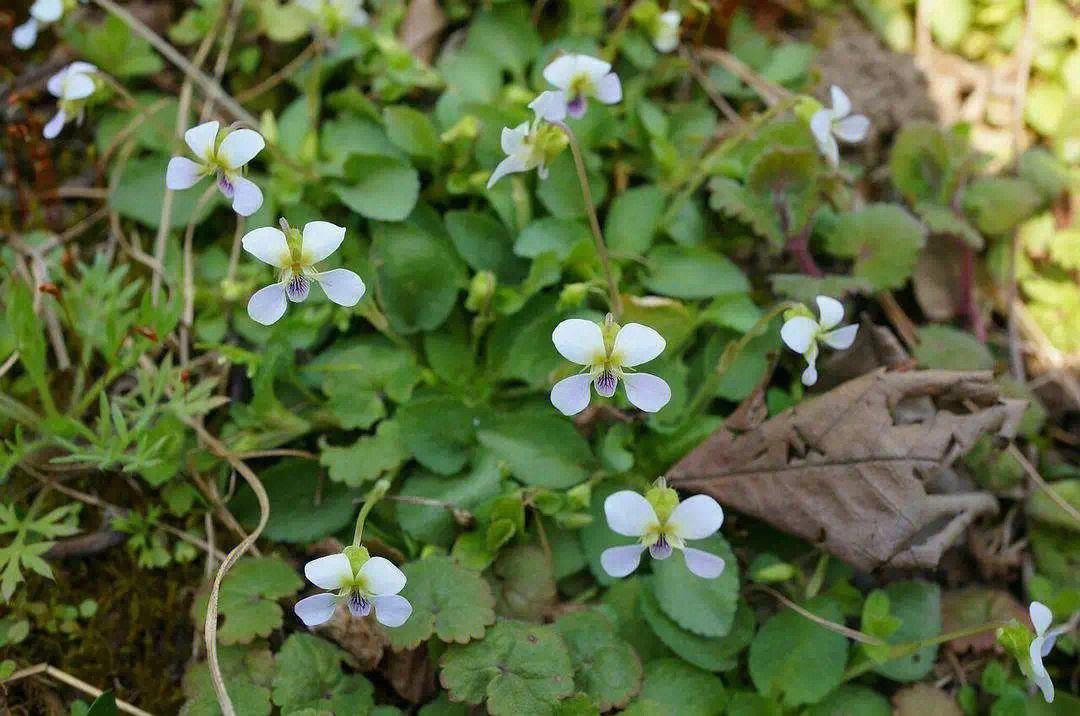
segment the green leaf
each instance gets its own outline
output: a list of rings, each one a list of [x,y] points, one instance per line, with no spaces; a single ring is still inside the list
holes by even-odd
[[[470,470],[454,477],[422,473],[409,476],[401,487],[400,495],[442,501],[467,510],[500,493],[503,476],[497,461],[485,451],[481,451]],[[422,542],[447,547],[453,542],[455,531],[455,520],[447,510],[432,506],[399,502],[396,507],[399,525],[411,537]]]
[[[408,334],[435,329],[445,321],[453,309],[459,291],[465,280],[465,275],[457,258],[449,247],[418,227],[410,225],[381,225],[377,231],[371,249],[371,261],[375,267],[382,304],[393,327],[398,332]]]
[[[475,422],[477,418],[475,412],[458,399],[446,396],[437,396],[413,400],[399,409],[396,417],[400,425],[401,437],[406,448],[425,467],[440,474],[451,475],[462,469],[471,455],[476,442]]]
[[[890,645],[917,641],[941,634],[940,588],[936,584],[913,580],[892,582],[883,589],[889,600],[891,615],[901,620],[900,627],[885,639]],[[927,675],[933,667],[939,647],[932,645],[924,648],[913,654],[878,665],[874,671],[888,678],[903,682],[918,681]]]
[[[438,159],[442,151],[442,144],[434,125],[426,114],[406,105],[395,105],[383,109],[383,118],[390,141],[411,156],[428,160],[432,162]]]
[[[782,208],[787,218],[780,218],[782,228],[786,223],[788,234],[793,233],[806,225],[818,203],[818,180],[820,161],[816,152],[808,148],[774,147],[755,157],[747,171],[746,188],[758,198],[757,206],[770,207],[773,214],[779,215]]]
[[[839,298],[848,294],[873,294],[874,288],[867,279],[844,276],[829,275],[822,277],[813,277],[800,274],[774,274],[769,277],[773,292],[812,305],[817,295],[825,295]]]
[[[115,695],[110,691],[106,691],[96,698],[89,707],[84,716],[117,716],[118,712]]]
[[[31,289],[24,281],[13,278],[8,281],[6,313],[7,328],[14,338],[14,349],[18,351],[20,361],[43,400],[50,400],[50,395],[46,370],[46,363],[44,325],[34,311]]]
[[[493,573],[495,577],[496,609],[500,617],[504,617],[539,622],[556,601],[557,593],[551,566],[543,550],[534,545],[517,545],[502,551],[493,567]]]
[[[582,483],[588,476],[588,468],[595,462],[590,448],[570,422],[554,415],[519,414],[497,416],[482,422],[477,434],[479,442],[507,463],[512,475],[527,486],[563,489]]]
[[[239,560],[223,579],[219,593],[219,611],[223,619],[216,633],[221,644],[234,644],[249,643],[257,637],[267,637],[283,623],[283,612],[277,600],[296,594],[303,586],[303,581],[292,567],[276,557],[244,557]],[[197,620],[205,623],[207,600],[205,596],[197,604]]]
[[[510,71],[520,77],[528,65],[540,50],[540,38],[529,19],[526,6],[519,4],[499,4],[490,10],[477,13],[470,26],[466,45],[469,50],[487,55],[500,67]]]
[[[649,626],[666,646],[686,661],[700,668],[712,671],[726,671],[736,668],[738,664],[737,655],[749,645],[754,633],[754,613],[743,601],[738,604],[730,631],[724,637],[707,637],[686,630],[663,612],[650,585],[641,590],[640,599],[641,610]]]
[[[642,704],[647,701],[656,702],[663,711],[647,710],[637,712],[646,714],[661,713],[676,716],[717,716],[723,712],[727,697],[723,683],[715,675],[675,659],[658,659],[646,664],[644,682],[636,704]]]
[[[460,256],[476,271],[492,271],[501,283],[515,283],[521,280],[526,273],[528,264],[513,253],[512,241],[508,231],[502,223],[485,213],[474,211],[450,211],[445,216],[446,228]]]
[[[65,40],[72,46],[78,56],[93,64],[114,77],[123,78],[155,74],[164,68],[164,62],[145,39],[135,33],[118,17],[109,14],[104,21],[96,26],[88,22],[70,26],[64,33]]]
[[[638,656],[630,645],[617,636],[611,623],[598,611],[584,610],[567,614],[559,618],[554,625],[568,647],[574,667],[574,679],[576,688],[587,695],[602,712],[625,706],[640,689],[643,674],[643,670]]]
[[[272,700],[285,714],[311,708],[318,712],[328,712],[338,716],[365,716],[374,705],[374,686],[361,674],[345,674],[341,664],[349,659],[347,652],[322,639],[309,634],[292,634],[284,643],[275,658],[277,670],[273,680]]]
[[[783,246],[785,239],[781,230],[774,207],[735,180],[727,177],[714,177],[709,183],[710,193],[709,205],[713,210],[739,220],[748,226],[759,236],[768,240],[776,247]]]
[[[890,716],[894,713],[892,707],[887,699],[868,687],[858,685],[846,684],[836,689],[822,701],[808,708],[803,716],[835,716],[839,714],[857,714],[861,716]]]
[[[968,32],[972,18],[972,11],[971,0],[952,0],[945,3],[935,3],[930,6],[928,11],[930,26],[935,39],[945,48],[952,49],[956,47]]]
[[[919,342],[914,351],[914,356],[922,367],[949,370],[988,370],[994,367],[995,361],[988,348],[971,334],[945,325],[925,325],[919,331]]]
[[[1068,514],[1049,496],[1045,490],[1037,490],[1030,493],[1025,506],[1025,513],[1033,519],[1046,524],[1075,531],[1080,531],[1080,526],[1073,517]],[[1080,478],[1073,478],[1053,482],[1050,487],[1068,504],[1080,511]]]
[[[947,192],[951,171],[948,145],[943,131],[930,122],[912,122],[902,128],[895,139],[890,156],[889,165],[894,184],[912,204],[920,200],[949,205],[951,197]]]
[[[549,166],[549,177],[540,182],[536,191],[536,195],[544,206],[553,216],[563,219],[584,218],[586,213],[581,187],[570,151],[563,151]],[[599,172],[591,171],[587,173],[593,200],[597,206],[602,204],[606,196],[607,184]]]
[[[270,686],[274,671],[273,657],[267,648],[250,649],[246,646],[219,646],[218,657],[221,673],[237,713],[247,716],[269,716],[272,710]],[[199,662],[187,671],[183,680],[183,692],[187,699],[181,712],[187,716],[217,716],[221,714],[207,662]]]
[[[975,225],[984,233],[994,235],[1006,234],[1023,221],[1033,215],[1042,203],[1042,197],[1033,185],[1021,179],[1002,177],[992,177],[975,180],[966,189],[964,196],[964,210],[972,215]]]
[[[749,658],[749,672],[755,686],[764,695],[779,698],[787,708],[818,702],[840,684],[847,659],[847,642],[844,636],[828,630],[789,609],[785,609],[767,621],[751,643]],[[843,615],[838,603],[820,596],[804,605],[809,611],[829,621],[842,623]]]
[[[903,208],[893,204],[871,204],[860,210],[840,215],[825,240],[828,250],[836,256],[855,258],[853,277],[866,279],[878,290],[901,288],[913,272],[919,251],[925,244],[925,232],[922,224]]]
[[[950,208],[927,202],[920,202],[914,207],[915,211],[924,222],[931,235],[942,235],[953,236],[961,239],[975,250],[981,250],[985,244],[983,237],[963,216],[959,216]]]
[[[631,188],[613,200],[604,224],[604,237],[609,249],[619,254],[640,255],[645,253],[651,246],[665,207],[665,197],[660,188],[652,184]]]
[[[674,245],[664,245],[653,249],[646,258],[651,271],[644,284],[651,290],[661,294],[684,299],[700,299],[727,294],[746,293],[749,289],[749,283],[739,268],[725,256],[701,247],[686,247]]]
[[[109,205],[122,216],[139,222],[153,229],[158,228],[161,217],[161,206],[165,195],[164,172],[169,158],[156,156],[134,158],[114,169],[120,176],[115,189],[109,196]],[[201,182],[190,190],[174,192],[170,225],[170,229],[183,229],[190,222],[201,223],[215,208],[223,203],[219,192],[215,191],[196,213],[200,198],[210,184],[206,182]]]
[[[464,646],[452,645],[442,658],[441,684],[449,690],[451,699],[477,705],[486,702],[488,712],[494,716],[545,716],[552,714],[554,704],[574,693],[573,669],[568,648],[553,627],[529,625],[511,621],[502,621],[489,630],[484,639]]]
[[[1044,200],[1051,200],[1056,198],[1069,188],[1069,177],[1067,168],[1046,150],[1040,147],[1034,147],[1026,151],[1021,157],[1018,168],[1018,172],[1022,178],[1037,188],[1042,193]],[[1080,59],[1080,52],[1076,55]]]
[[[420,186],[418,173],[406,160],[371,154],[351,156],[345,163],[344,167],[347,183],[334,183],[330,188],[347,207],[369,219],[384,221],[402,221],[411,213],[417,202]]]
[[[565,261],[578,244],[591,240],[588,227],[579,220],[544,217],[527,224],[515,240],[514,253],[522,257],[534,258],[548,252],[554,253],[560,261]]]
[[[445,556],[432,556],[403,565],[402,570],[408,579],[401,593],[412,604],[413,613],[401,627],[383,630],[393,647],[398,650],[414,648],[434,635],[444,642],[466,643],[484,636],[485,628],[495,622],[494,597],[488,583],[478,574],[460,566],[452,558]]]
[[[332,534],[343,528],[355,518],[354,499],[360,496],[360,492],[348,489],[345,485],[335,482],[324,484],[321,493],[318,489],[320,466],[310,460],[285,459],[259,475],[270,498],[270,517],[263,535],[270,539],[285,542],[301,543],[314,541]],[[259,511],[254,495],[245,485],[229,505],[231,511],[241,523],[250,526],[257,523]]]
[[[691,546],[721,557],[726,563],[723,573],[715,579],[706,579],[696,576],[687,569],[680,552],[665,560],[652,560],[654,578],[652,582],[652,591],[661,610],[684,629],[706,637],[724,637],[731,629],[738,602],[739,576],[738,565],[729,545],[722,536],[716,535],[705,540],[695,541]]]
[[[320,464],[327,468],[331,479],[351,487],[355,487],[377,479],[384,474],[399,467],[411,455],[404,443],[399,423],[394,420],[385,420],[380,423],[375,434],[361,437],[351,447],[334,447],[323,444],[320,456]]]

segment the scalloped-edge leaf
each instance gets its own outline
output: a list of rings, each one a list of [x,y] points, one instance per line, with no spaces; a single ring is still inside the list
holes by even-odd
[[[563,615],[554,624],[569,649],[575,672],[574,678],[577,689],[588,695],[601,711],[624,707],[639,691],[643,676],[643,670],[639,657],[631,646],[616,634],[612,623],[598,611],[586,610]]]
[[[284,715],[308,709],[321,713],[328,712],[338,716],[366,716],[374,705],[374,686],[361,674],[346,674],[341,665],[350,658],[348,653],[333,644],[310,634],[297,633],[291,635],[284,643],[275,658],[277,669],[273,681],[272,699]]]
[[[400,627],[384,630],[394,650],[411,649],[435,635],[442,641],[464,644],[473,639],[483,638],[486,627],[495,622],[495,599],[489,584],[477,573],[466,569],[447,556],[432,556],[403,565],[402,570],[406,576],[406,585],[401,593],[412,604],[413,612],[407,621]]]
[[[877,290],[896,289],[904,285],[912,273],[920,251],[925,244],[926,238],[925,228],[914,216],[898,205],[875,203],[858,210],[840,215],[826,237],[826,248],[835,256],[855,258],[852,275],[868,280]]]
[[[754,633],[754,613],[743,601],[738,604],[731,630],[726,636],[717,638],[701,636],[682,628],[661,610],[651,589],[647,586],[639,591],[640,608],[649,626],[665,645],[686,661],[706,670],[716,672],[732,670],[738,665],[737,654],[749,645]]]
[[[981,250],[985,244],[983,236],[969,223],[965,217],[956,215],[950,208],[929,202],[920,202],[914,206],[915,212],[924,223],[931,235],[945,235],[958,237],[975,250]]]
[[[219,596],[219,613],[223,619],[217,633],[219,642],[226,645],[249,643],[257,637],[267,637],[283,624],[283,611],[277,601],[295,594],[304,586],[295,569],[276,556],[244,557],[237,562],[222,581]],[[208,598],[208,594],[203,594],[196,604],[196,617],[200,624],[205,622]]]
[[[440,681],[449,692],[451,700],[478,705],[486,702],[488,712],[494,716],[550,716],[557,702],[575,693],[572,662],[566,645],[554,627],[533,625],[512,621],[502,621],[489,630],[485,638],[467,645],[452,645],[442,657]]]
[[[773,208],[762,201],[739,182],[726,177],[714,177],[709,183],[710,193],[709,206],[713,210],[739,220],[747,225],[759,236],[768,240],[778,247],[784,245],[784,239]]]

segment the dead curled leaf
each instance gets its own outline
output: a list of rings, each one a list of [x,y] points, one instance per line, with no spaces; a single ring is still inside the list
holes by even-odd
[[[1028,611],[1009,591],[983,586],[970,586],[966,588],[944,592],[941,599],[942,629],[946,633],[994,622],[1005,622],[1014,619],[1031,628]],[[978,653],[1002,650],[997,641],[996,634],[992,630],[948,642],[947,647],[957,653],[972,651]]]
[[[430,64],[438,49],[440,36],[447,26],[447,17],[437,0],[411,0],[408,4],[404,18],[398,32],[401,43],[407,49],[419,60],[425,64]]]
[[[922,716],[926,714],[933,714],[937,716],[962,716],[963,712],[957,704],[954,698],[944,691],[928,684],[918,683],[899,689],[893,696],[894,716]]]
[[[1023,414],[1026,401],[1002,399],[990,372],[919,371],[894,373],[878,369],[781,413],[751,431],[737,434],[723,426],[666,473],[674,487],[710,494],[724,505],[764,520],[775,527],[815,543],[859,569],[870,570],[882,566],[932,568],[943,553],[978,515],[997,512],[996,498],[986,492],[957,492],[950,467],[984,433],[1011,440]]]

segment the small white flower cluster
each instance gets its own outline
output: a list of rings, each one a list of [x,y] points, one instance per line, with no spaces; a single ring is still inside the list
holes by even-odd
[[[361,0],[297,0],[297,5],[305,10],[310,15],[312,28],[315,33],[330,38],[335,38],[348,28],[366,26],[369,21],[368,13],[364,10]]]
[[[36,42],[39,31],[42,27],[58,22],[72,3],[68,3],[63,0],[35,0],[30,9],[30,18],[24,23],[14,28],[12,35],[12,43],[16,48],[24,50],[31,48]]]
[[[68,121],[74,117],[79,124],[83,121],[87,101],[98,89],[98,68],[90,63],[75,61],[49,78],[46,85],[47,89],[57,100],[57,112],[43,128],[43,136],[47,139],[52,139],[59,135]]]
[[[587,55],[569,54],[556,58],[543,71],[544,78],[558,89],[544,91],[529,104],[535,115],[533,120],[502,131],[501,144],[506,157],[491,174],[487,185],[489,189],[500,179],[508,174],[537,169],[541,179],[547,178],[547,164],[565,147],[566,139],[559,127],[566,117],[580,118],[586,113],[589,101],[593,99],[604,104],[615,104],[622,100],[622,87],[618,75],[611,71],[610,63]]]

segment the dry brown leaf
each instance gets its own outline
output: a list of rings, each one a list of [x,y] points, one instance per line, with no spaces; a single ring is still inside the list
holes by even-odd
[[[913,276],[913,285],[916,300],[926,317],[933,321],[949,321],[955,316],[961,299],[961,270],[960,272],[962,247],[954,237],[930,236],[924,249],[920,252]]]
[[[724,504],[817,544],[861,570],[885,566],[934,568],[943,553],[978,515],[997,512],[996,498],[985,492],[948,493],[941,478],[983,433],[1011,439],[1024,411],[1025,401],[1002,399],[990,372],[917,371],[892,373],[880,369],[779,414],[752,431],[736,434],[723,426],[667,472],[674,486],[711,495]]]
[[[387,650],[389,642],[378,626],[374,618],[353,618],[346,609],[337,609],[330,621],[318,628],[319,634],[332,640],[354,657],[356,668],[362,672],[370,671],[378,666]]]
[[[423,63],[430,65],[438,49],[440,36],[447,25],[447,18],[437,0],[411,0],[408,4],[405,16],[399,28],[399,39],[404,47]]]
[[[392,686],[401,697],[414,704],[426,702],[434,696],[437,690],[435,676],[436,671],[434,662],[429,658],[426,646],[422,645],[417,648],[398,652],[390,651],[384,665],[383,672]]]
[[[1028,612],[1021,603],[1007,591],[983,586],[972,586],[967,588],[945,592],[941,599],[942,631],[947,633],[994,622],[1006,622],[1013,618],[1031,628]],[[994,632],[990,631],[960,639],[956,639],[947,643],[947,647],[958,654],[970,650],[975,652],[1002,651]]]
[[[941,689],[924,683],[917,683],[898,690],[893,696],[894,716],[963,716],[963,712],[959,707],[953,697]]]

